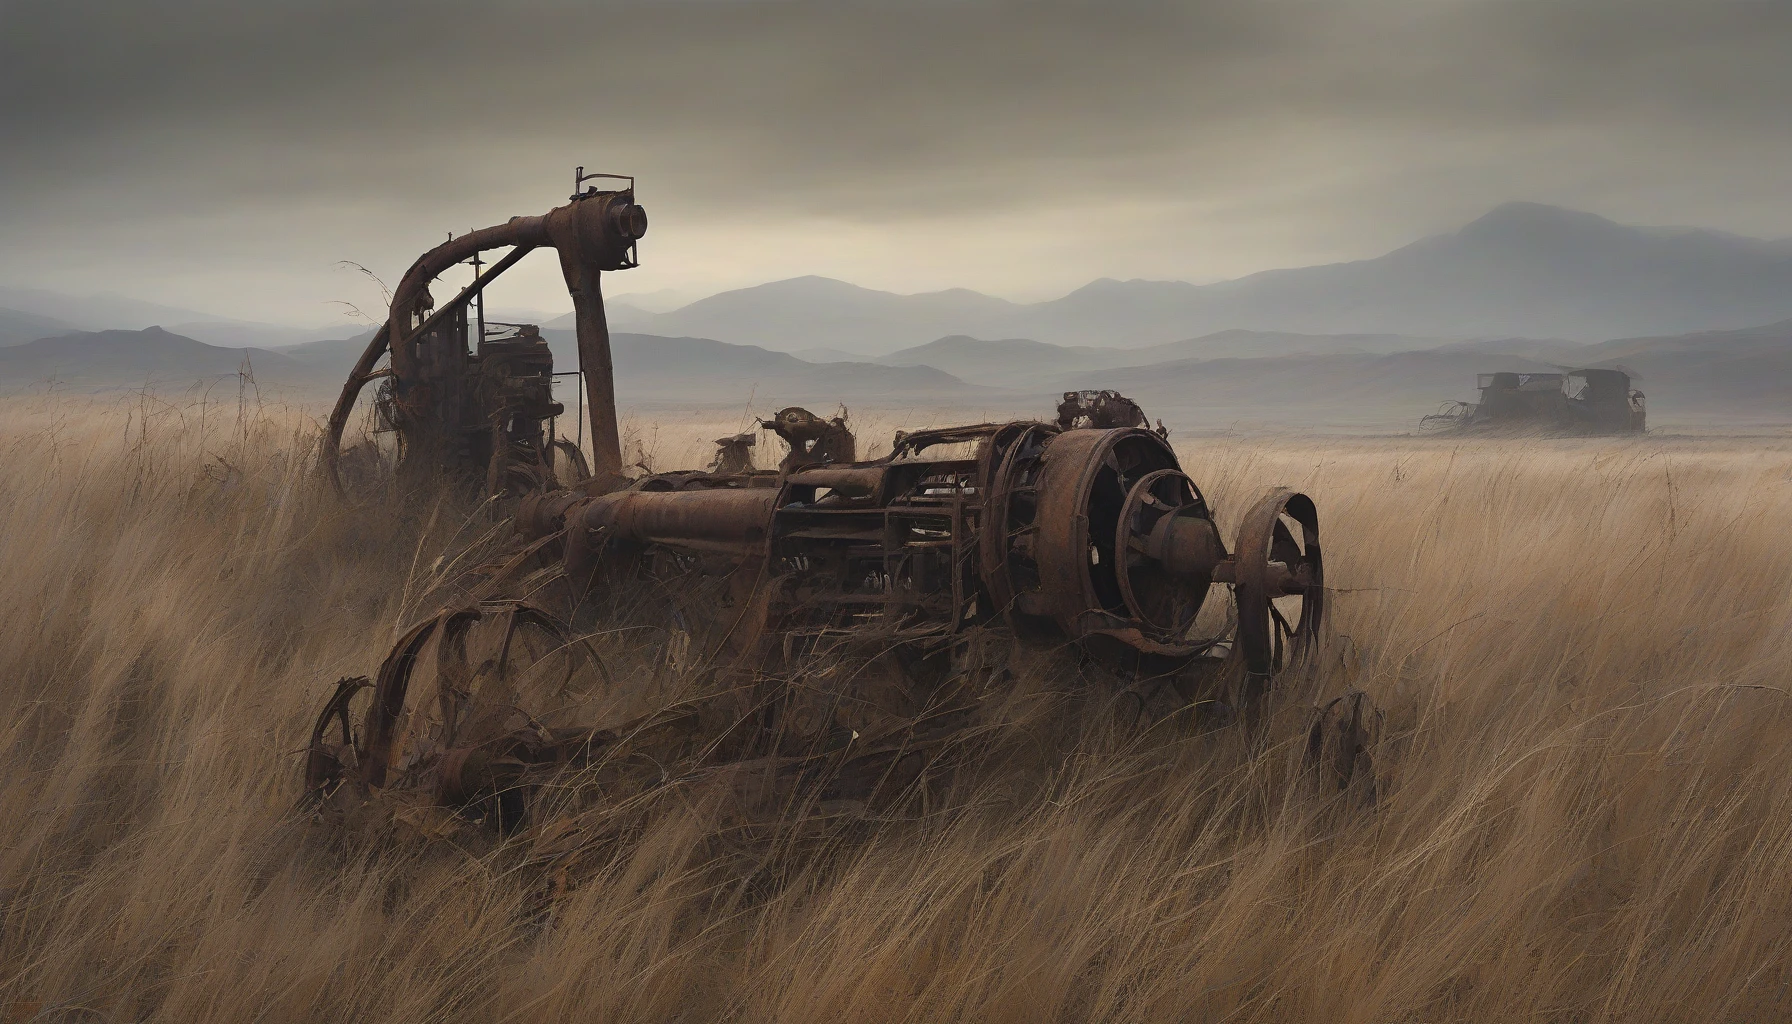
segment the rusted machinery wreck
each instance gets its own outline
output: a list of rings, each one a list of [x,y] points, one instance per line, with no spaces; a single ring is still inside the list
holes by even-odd
[[[496,561],[463,574],[450,601],[405,632],[373,677],[343,679],[315,723],[305,765],[305,787],[322,806],[405,809],[447,826],[533,831],[543,857],[563,857],[593,831],[610,831],[650,794],[703,779],[763,808],[894,808],[924,793],[950,753],[1001,725],[995,698],[1014,681],[1013,652],[1085,659],[1141,692],[1169,688],[1172,701],[1249,713],[1276,675],[1320,639],[1326,595],[1317,510],[1309,497],[1281,488],[1266,493],[1245,515],[1233,548],[1223,543],[1206,499],[1135,404],[1111,392],[1068,393],[1055,418],[899,432],[887,456],[861,462],[846,424],[789,408],[766,422],[791,449],[777,470],[752,469],[749,435],[725,438],[712,469],[628,477],[623,472],[600,273],[630,268],[647,222],[629,187],[578,190],[566,206],[456,238],[420,257],[394,295],[390,320],[359,363],[331,420],[323,462],[334,468],[343,427],[363,385],[380,381],[379,413],[403,438],[401,474],[456,473],[515,498],[515,543]],[[556,457],[551,357],[537,334],[471,339],[468,300],[534,246],[556,249],[577,313],[577,342],[592,427],[592,464]],[[1310,749],[1344,783],[1365,754],[1364,705],[1359,695],[1334,703],[1309,737]],[[514,247],[450,302],[433,306],[426,284],[445,269],[487,249]],[[701,680],[658,706],[626,696],[673,671]],[[656,638],[626,666],[594,640],[641,629]]]
[[[1439,412],[1423,417],[1421,427],[1426,430],[1455,431],[1541,430],[1569,434],[1601,434],[1640,433],[1646,429],[1645,395],[1631,387],[1631,376],[1620,369],[1588,368],[1555,373],[1496,372],[1476,375],[1480,402],[1449,402]]]

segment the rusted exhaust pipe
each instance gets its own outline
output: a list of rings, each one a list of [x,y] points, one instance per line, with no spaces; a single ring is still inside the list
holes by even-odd
[[[785,479],[793,486],[824,488],[848,497],[869,497],[881,491],[886,467],[873,467],[823,467],[800,470],[789,474]]]
[[[586,530],[604,530],[614,539],[633,544],[669,544],[686,549],[742,556],[762,549],[779,492],[771,488],[724,488],[692,491],[625,491],[602,496],[586,507],[579,519]]]

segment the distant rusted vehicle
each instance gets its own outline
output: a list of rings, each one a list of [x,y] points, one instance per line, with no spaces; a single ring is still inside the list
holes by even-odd
[[[1067,392],[1056,417],[898,432],[887,456],[862,462],[846,421],[790,407],[761,422],[790,448],[777,470],[754,468],[751,433],[721,439],[710,469],[629,476],[621,457],[599,272],[630,268],[646,223],[629,189],[575,192],[570,205],[457,238],[420,258],[395,294],[390,320],[356,368],[325,438],[324,464],[332,468],[349,408],[365,382],[381,380],[381,416],[401,434],[404,475],[473,479],[513,510],[515,537],[496,560],[463,573],[445,600],[404,633],[374,676],[343,679],[315,722],[306,763],[305,786],[320,804],[434,816],[444,828],[482,823],[507,834],[529,825],[546,860],[570,856],[654,795],[715,778],[738,800],[774,811],[804,798],[830,808],[898,805],[922,792],[965,746],[1002,731],[1020,660],[1095,664],[1150,717],[1204,705],[1209,721],[1248,716],[1268,687],[1321,639],[1326,592],[1315,503],[1304,494],[1272,488],[1245,512],[1233,547],[1224,544],[1207,500],[1136,404],[1112,391]],[[593,449],[590,463],[554,430],[553,360],[537,331],[479,334],[467,302],[532,246],[557,248],[573,299]],[[1309,739],[1313,760],[1347,784],[1367,744],[1361,695],[1328,704]],[[435,309],[425,285],[445,268],[498,245],[516,247],[450,303]],[[631,690],[652,695],[669,674],[697,680],[676,703],[618,715]]]
[[[1631,376],[1620,369],[1584,368],[1550,373],[1495,372],[1476,375],[1480,402],[1452,402],[1421,420],[1421,429],[1441,431],[1528,429],[1567,434],[1617,434],[1642,432],[1647,428],[1644,393],[1631,388]]]

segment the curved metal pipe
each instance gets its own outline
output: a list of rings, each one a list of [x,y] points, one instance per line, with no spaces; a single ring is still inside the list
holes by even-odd
[[[322,449],[322,459],[325,471],[333,487],[340,495],[343,490],[339,474],[340,443],[347,421],[360,392],[372,377],[373,367],[387,348],[389,325],[382,325],[372,338],[355,365],[339,396],[328,421]]]
[[[608,328],[598,280],[602,271],[634,267],[633,245],[646,231],[646,214],[634,202],[632,189],[615,192],[588,191],[542,216],[512,217],[507,223],[473,231],[429,249],[409,267],[393,294],[387,322],[364,350],[332,410],[323,444],[322,463],[333,484],[341,491],[338,469],[341,437],[361,389],[374,376],[373,367],[383,353],[391,351],[392,371],[401,388],[418,380],[421,369],[413,339],[444,318],[525,253],[540,246],[553,246],[560,255],[563,273],[575,307],[578,343],[592,421],[593,459],[592,474],[599,489],[621,483],[621,459]],[[449,268],[483,251],[514,246],[513,252],[433,316],[426,317],[429,283]]]
[[[548,216],[514,217],[504,224],[473,231],[439,245],[420,256],[407,271],[394,293],[387,326],[389,332],[407,340],[421,321],[419,303],[426,293],[428,283],[453,266],[481,252],[500,247],[513,246],[534,248],[548,243],[547,227]],[[414,355],[406,344],[391,345],[394,373],[402,379],[407,378],[415,368]]]
[[[763,549],[780,492],[773,488],[720,488],[703,490],[655,492],[633,490],[611,493],[595,500],[581,511],[578,524],[585,530],[604,530],[608,536],[632,544],[660,544],[690,550],[745,556]]]

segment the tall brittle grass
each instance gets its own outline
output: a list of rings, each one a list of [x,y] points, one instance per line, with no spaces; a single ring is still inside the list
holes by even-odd
[[[1205,440],[1181,448],[1230,537],[1247,502],[1275,482],[1307,489],[1321,509],[1335,630],[1312,681],[1276,701],[1264,743],[1235,731],[1108,743],[1041,760],[1037,799],[990,799],[867,837],[751,900],[717,900],[690,854],[707,825],[698,812],[663,823],[584,885],[544,906],[541,880],[507,868],[501,855],[341,841],[292,813],[304,733],[335,678],[373,668],[433,565],[485,527],[463,509],[372,496],[349,508],[318,488],[306,465],[312,434],[298,416],[200,418],[192,407],[94,407],[44,398],[0,412],[0,772],[0,1020],[707,1021],[1145,1021],[1772,1020],[1792,1013],[1792,453],[1783,445],[1717,439],[1505,442],[1321,439]],[[1327,798],[1289,768],[1306,703],[1358,686],[1386,711],[1374,808]],[[693,444],[734,430],[721,422],[667,427],[656,444]]]

